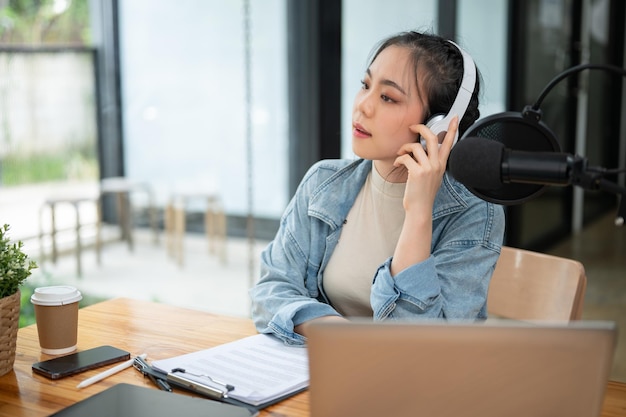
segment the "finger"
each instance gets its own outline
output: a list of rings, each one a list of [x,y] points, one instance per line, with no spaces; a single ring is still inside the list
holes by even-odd
[[[442,160],[447,160],[453,146],[454,142],[458,129],[458,116],[455,115],[450,122],[449,126],[443,141],[439,149],[439,155]]]
[[[418,143],[423,144],[428,154],[433,156],[437,155],[436,151],[440,145],[440,138],[431,131],[427,126],[422,124],[423,125],[414,125],[410,126],[411,131],[418,134]]]
[[[425,125],[423,124],[413,124],[415,125],[410,125],[409,128],[412,132],[416,134],[420,134],[421,132],[426,131],[423,129],[427,129]]]
[[[408,154],[410,153],[414,153],[418,152],[421,147],[422,152],[424,152],[423,148],[419,142],[411,142],[409,143],[405,143],[401,146],[397,152],[397,155]]]
[[[400,155],[394,160],[394,165],[395,167],[399,167],[404,166],[407,170],[411,167],[410,166],[417,163],[415,158],[413,154],[411,153],[404,153]]]
[[[428,137],[434,134],[432,132],[426,125],[422,124],[417,124],[415,125],[408,126],[411,131],[411,132],[417,135],[417,140],[414,142],[425,145],[426,147],[427,137]]]
[[[421,144],[422,143],[408,143],[403,145],[398,152],[398,156],[407,156],[411,159],[400,159],[403,165],[405,165],[408,170],[411,164],[417,164],[415,163],[423,164],[428,163],[429,157]]]

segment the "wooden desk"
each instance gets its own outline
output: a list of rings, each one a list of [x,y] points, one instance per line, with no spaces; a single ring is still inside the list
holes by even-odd
[[[209,313],[142,301],[121,298],[104,302],[80,309],[79,316],[78,349],[82,350],[105,344],[110,344],[128,351],[133,355],[147,353],[149,360],[163,359],[207,348],[255,334],[256,330],[250,320],[214,315]],[[95,375],[106,368],[89,371],[79,375],[54,381],[32,373],[31,364],[51,357],[40,353],[36,328],[33,324],[18,331],[17,354],[14,370],[0,378],[0,416],[14,417],[31,416],[46,416],[76,402],[121,382],[156,388],[150,381],[134,369],[130,368],[102,381],[81,390],[76,389],[76,385],[85,378]],[[309,392],[303,392],[262,411],[260,416],[285,417],[309,416]],[[608,382],[602,417],[626,416],[626,383]]]

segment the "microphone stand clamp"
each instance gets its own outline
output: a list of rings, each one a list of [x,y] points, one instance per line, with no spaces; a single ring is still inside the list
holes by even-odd
[[[623,226],[626,218],[626,188],[610,181],[606,180],[604,177],[606,169],[599,167],[593,167],[587,168],[587,159],[579,156],[575,156],[571,177],[572,181],[572,185],[578,186],[586,190],[599,190],[611,192],[618,196],[618,206],[617,215],[614,224],[617,226]]]

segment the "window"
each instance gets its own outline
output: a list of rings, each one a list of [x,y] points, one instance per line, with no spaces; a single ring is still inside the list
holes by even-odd
[[[252,155],[254,216],[279,218],[287,203],[287,98],[285,1],[281,0],[250,0],[249,19],[251,31],[248,45],[244,36],[244,2],[202,1],[183,0],[175,3],[166,0],[119,1],[120,29],[120,49],[125,167],[126,176],[132,179],[152,182],[160,204],[176,189],[199,190],[218,189],[229,215],[245,215],[248,207],[248,156]],[[246,76],[245,50],[248,46],[251,53],[251,103],[246,102]],[[248,110],[251,122],[251,150],[247,147],[246,124]]]

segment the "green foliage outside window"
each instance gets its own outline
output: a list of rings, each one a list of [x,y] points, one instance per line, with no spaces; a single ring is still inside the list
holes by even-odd
[[[67,149],[64,153],[48,154],[39,154],[19,156],[14,156],[0,160],[0,185],[11,186],[39,183],[54,180],[75,180],[94,179],[98,178],[98,166],[96,156],[93,150],[83,147]]]
[[[44,84],[39,84],[42,74],[50,74],[45,59],[49,59],[52,66],[64,52],[32,54],[12,47],[24,47],[40,51],[50,46],[61,47],[89,47],[91,43],[90,18],[89,4],[98,4],[89,0],[0,0],[0,186],[11,186],[49,181],[76,179],[96,179],[98,168],[93,131],[87,119],[83,130],[77,130],[76,123],[63,131],[66,136],[58,136],[38,147],[42,132],[47,128],[47,120],[36,116],[53,110],[50,105],[50,93]],[[33,126],[27,134],[16,134],[16,126],[24,119],[30,120]],[[84,107],[95,106],[92,98],[93,91],[77,91],[85,96]],[[76,115],[64,113],[70,111],[61,109],[54,114],[61,119],[69,120]],[[36,68],[41,73],[28,78],[23,68]],[[32,100],[42,94],[47,94],[46,100]],[[15,91],[23,91],[22,95],[15,102]],[[89,60],[89,52],[81,51],[82,56]],[[65,52],[69,56],[73,52]]]
[[[91,45],[91,40],[89,18],[89,0],[6,0],[0,2],[0,45],[39,45],[43,44],[66,45]]]

